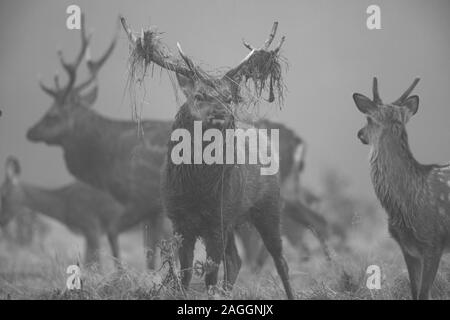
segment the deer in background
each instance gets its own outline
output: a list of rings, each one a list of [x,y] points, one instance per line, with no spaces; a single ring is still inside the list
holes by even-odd
[[[317,212],[310,207],[310,203],[306,203],[305,199],[301,199],[302,188],[300,185],[300,178],[305,166],[306,145],[305,141],[292,130],[282,124],[265,119],[255,123],[255,127],[262,128],[278,129],[280,137],[280,174],[281,196],[284,201],[282,212],[281,225],[281,231],[283,236],[285,236],[291,245],[298,248],[303,260],[308,258],[310,254],[310,250],[303,240],[306,229],[310,229],[319,241],[324,252],[328,260],[330,260],[329,252],[326,243],[328,236],[329,227],[327,221]],[[246,258],[254,272],[260,270],[268,258],[268,252],[261,246],[255,231],[247,225],[242,225],[237,230],[237,234],[241,240]]]
[[[281,202],[277,175],[260,175],[260,165],[243,164],[239,165],[203,164],[174,164],[171,160],[171,152],[176,142],[169,140],[166,161],[162,179],[162,194],[164,206],[173,224],[175,232],[181,235],[182,239],[179,255],[183,287],[188,288],[192,275],[195,241],[201,237],[204,241],[208,260],[213,262],[206,272],[205,283],[208,289],[217,284],[219,264],[224,261],[224,289],[231,289],[238,275],[241,263],[236,247],[234,236],[234,231],[238,223],[249,220],[256,227],[272,257],[289,299],[294,297],[289,281],[287,264],[282,253],[282,244],[280,232],[280,210]],[[142,54],[141,60],[154,63],[165,69],[175,72],[182,90],[187,100],[178,110],[172,129],[183,128],[193,133],[194,121],[202,121],[203,129],[214,128],[223,131],[227,128],[235,128],[240,126],[229,111],[234,100],[231,91],[236,88],[230,85],[230,80],[237,84],[251,56],[255,54],[263,58],[277,53],[282,43],[272,52],[268,51],[276,30],[276,24],[263,49],[255,50],[238,66],[232,69],[222,78],[211,78],[202,71],[179,48],[179,52],[187,68],[181,63],[174,63],[155,49],[151,34],[142,32],[141,38],[136,37],[122,17],[122,23],[132,47]]]
[[[79,180],[110,194],[125,207],[125,212],[119,219],[117,228],[120,233],[143,221],[149,224],[146,240],[146,246],[149,250],[147,256],[147,266],[154,269],[156,262],[155,255],[149,254],[156,251],[156,245],[164,231],[164,225],[160,195],[160,172],[166,151],[166,140],[170,133],[171,122],[154,120],[142,121],[141,125],[144,135],[139,135],[136,123],[129,121],[110,120],[91,109],[97,98],[98,90],[97,76],[99,71],[110,56],[116,44],[117,34],[104,54],[96,61],[92,60],[88,51],[90,40],[85,31],[84,16],[82,16],[81,37],[81,48],[73,63],[66,63],[59,51],[61,63],[68,76],[68,83],[61,88],[57,77],[55,77],[55,88],[50,88],[40,83],[42,89],[53,98],[54,103],[39,122],[29,129],[27,136],[31,142],[44,142],[49,145],[62,147],[66,165],[70,173]],[[77,71],[85,55],[90,77],[76,86]]]
[[[367,124],[357,134],[362,143],[371,146],[370,156],[371,178],[377,196],[388,215],[389,232],[399,245],[403,254],[409,275],[412,299],[428,299],[444,250],[449,248],[450,244],[450,166],[430,165],[420,164],[411,153],[405,126],[412,116],[418,111],[419,99],[417,95],[409,96],[420,79],[415,79],[411,86],[395,102],[388,104],[383,103],[379,95],[377,79],[373,79],[373,100],[356,92],[353,97],[357,107],[367,118]]]
[[[82,233],[86,243],[85,256],[86,265],[100,264],[100,235],[106,234],[110,245],[116,266],[119,266],[119,252],[117,222],[123,213],[124,208],[109,195],[81,182],[77,182],[55,189],[46,189],[22,182],[20,178],[21,171],[19,161],[13,157],[8,157],[5,164],[5,179],[0,188],[1,199],[0,204],[0,225],[4,226],[14,218],[26,212],[31,211],[42,214],[58,221],[76,233]]]

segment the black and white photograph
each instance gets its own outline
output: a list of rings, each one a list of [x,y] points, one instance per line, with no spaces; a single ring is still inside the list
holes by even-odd
[[[274,317],[282,311],[274,300],[450,300],[450,190],[450,0],[282,0],[196,0],[188,1],[166,0],[0,0],[0,300],[154,300],[173,300],[163,312],[177,319],[243,316]]]

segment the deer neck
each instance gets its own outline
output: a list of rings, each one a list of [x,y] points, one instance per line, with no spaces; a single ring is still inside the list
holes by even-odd
[[[176,165],[171,162],[171,153],[173,146],[177,143],[169,140],[169,147],[167,151],[168,170],[170,182],[171,185],[176,185],[183,189],[183,192],[196,193],[200,195],[209,194],[213,197],[218,192],[222,191],[221,187],[228,179],[228,174],[233,166],[229,165],[214,164],[210,165],[202,164],[184,164]],[[194,122],[195,120],[190,113],[188,106],[185,104],[180,109],[176,116],[172,129],[185,129],[189,131],[191,135],[192,151],[194,150]]]
[[[33,211],[38,212],[42,214],[57,220],[61,222],[65,222],[65,218],[66,206],[64,199],[62,199],[60,192],[57,190],[49,190],[42,188],[26,184],[25,183],[22,187],[25,196],[24,201],[26,207]]]
[[[400,215],[411,214],[412,210],[425,189],[426,177],[424,173],[424,167],[415,160],[410,150],[408,142],[407,134],[404,128],[400,129],[400,134],[392,132],[397,128],[391,128],[382,133],[377,144],[373,146],[370,157],[371,171],[371,176],[375,191],[381,203],[391,218]]]
[[[88,109],[81,111],[74,121],[73,128],[70,133],[64,140],[62,145],[64,152],[64,157],[69,171],[80,180],[97,187],[101,187],[102,179],[109,167],[111,161],[110,156],[115,150],[119,132],[114,125],[114,121],[108,119],[91,110]]]

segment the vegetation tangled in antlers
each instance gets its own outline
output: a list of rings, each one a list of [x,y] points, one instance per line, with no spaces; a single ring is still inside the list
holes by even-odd
[[[284,35],[275,50],[268,50],[275,36],[278,25],[275,21],[270,35],[264,46],[258,49],[253,47],[244,41],[244,46],[251,51],[237,67],[230,69],[222,76],[209,72],[205,72],[181,51],[181,47],[178,45],[179,52],[181,59],[175,56],[162,41],[161,32],[154,28],[144,31],[138,37],[134,35],[126,23],[124,18],[121,18],[122,24],[134,46],[130,45],[129,72],[131,82],[141,83],[147,74],[148,69],[152,70],[155,64],[165,69],[201,80],[218,92],[231,97],[232,101],[254,106],[261,98],[264,93],[268,93],[268,102],[273,103],[278,97],[278,103],[282,106],[284,99],[284,92],[285,86],[282,75],[282,62],[287,66],[287,61],[280,54],[280,50],[285,39]]]

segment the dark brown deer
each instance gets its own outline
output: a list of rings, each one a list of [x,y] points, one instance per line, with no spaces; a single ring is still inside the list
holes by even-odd
[[[229,290],[236,280],[241,264],[234,240],[234,231],[237,224],[249,220],[255,225],[274,260],[276,268],[282,280],[288,298],[294,298],[289,281],[287,264],[282,255],[282,244],[280,232],[280,202],[278,175],[261,175],[260,170],[261,166],[245,164],[239,165],[203,164],[193,165],[184,163],[177,165],[172,162],[171,153],[176,143],[171,139],[168,144],[167,158],[162,180],[162,194],[164,206],[176,232],[181,235],[183,240],[179,252],[183,287],[188,288],[191,279],[194,249],[197,238],[203,238],[205,245],[208,259],[214,262],[205,275],[206,288],[217,285],[219,264],[224,261],[224,287]],[[230,70],[221,78],[211,76],[200,70],[179,48],[179,52],[185,64],[176,62],[161,54],[156,48],[151,31],[143,32],[139,39],[135,36],[122,17],[122,23],[131,43],[131,47],[144,63],[154,63],[165,69],[175,72],[187,100],[178,110],[172,129],[184,129],[192,134],[194,129],[194,121],[202,121],[203,129],[214,128],[222,130],[241,126],[229,110],[240,101],[235,91],[239,88],[232,84],[238,84],[244,75],[243,73],[251,59],[267,59],[277,55],[282,43],[273,51],[269,51],[269,47],[275,35],[276,24],[270,37],[262,49],[254,49],[240,65]],[[273,100],[272,91],[269,100]]]
[[[370,155],[371,177],[377,197],[388,214],[389,232],[399,245],[404,256],[408,271],[413,299],[430,299],[430,291],[437,272],[442,254],[450,246],[450,166],[430,165],[420,164],[411,153],[405,126],[411,117],[418,111],[419,99],[417,95],[409,96],[420,79],[415,79],[412,85],[394,103],[384,104],[379,95],[377,79],[373,79],[373,101],[363,95],[355,93],[353,97],[357,107],[367,118],[367,125],[358,132],[358,137],[363,144],[369,144],[371,148]]]
[[[80,180],[94,187],[109,193],[125,207],[125,212],[118,223],[119,232],[143,221],[148,222],[150,227],[146,247],[154,251],[163,231],[163,219],[160,195],[160,171],[166,151],[166,142],[170,132],[171,122],[154,120],[142,121],[141,125],[144,135],[138,134],[137,125],[131,121],[121,121],[109,119],[92,110],[98,91],[97,75],[99,71],[112,53],[116,43],[117,33],[105,53],[96,62],[87,54],[90,38],[86,34],[83,15],[81,33],[81,49],[72,64],[66,63],[59,51],[60,59],[69,80],[65,86],[61,88],[57,77],[55,77],[55,88],[49,88],[41,83],[42,89],[53,98],[54,103],[39,122],[29,129],[27,136],[32,142],[44,142],[49,145],[62,147],[66,165],[70,173]],[[76,86],[77,71],[85,55],[87,59],[87,66],[91,76]],[[147,263],[150,268],[155,268],[154,255],[147,254]]]
[[[77,182],[55,189],[46,189],[22,182],[20,178],[21,171],[19,161],[13,157],[8,157],[5,166],[6,175],[3,183],[0,188],[1,201],[0,206],[0,225],[6,225],[12,219],[30,210],[34,212],[42,214],[58,221],[74,232],[82,234],[86,241],[85,258],[86,265],[100,264],[100,236],[106,233],[116,265],[119,266],[119,254],[117,222],[123,213],[124,208],[107,193],[100,191],[81,182]]]

